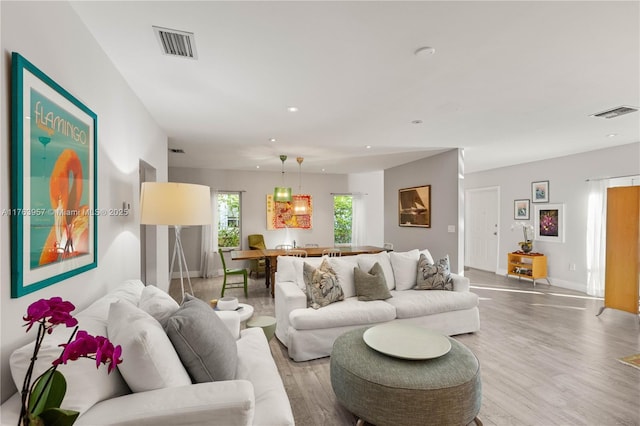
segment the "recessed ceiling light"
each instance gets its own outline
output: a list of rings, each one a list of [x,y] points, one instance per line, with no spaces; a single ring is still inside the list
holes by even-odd
[[[287,106],[287,111],[290,112],[297,112],[299,110],[298,107],[293,106],[289,106],[288,108]]]
[[[435,48],[427,46],[426,46],[418,48],[413,53],[417,56],[424,57],[428,57],[434,54],[435,52]]]
[[[618,134],[614,133],[610,133],[612,134],[608,134],[607,137],[612,138],[618,136]]]
[[[410,122],[413,124],[422,124],[423,122],[424,121],[417,119],[419,120],[414,120]]]
[[[261,167],[258,165],[256,165],[256,169],[259,169]]]
[[[269,142],[276,142],[277,141],[276,138],[271,138],[270,137]]]
[[[371,145],[366,145],[365,148],[367,149],[371,149]]]

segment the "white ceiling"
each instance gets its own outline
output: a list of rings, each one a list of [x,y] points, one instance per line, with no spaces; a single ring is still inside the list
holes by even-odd
[[[290,156],[285,169],[296,170],[295,156],[304,156],[303,172],[345,173],[381,170],[456,147],[465,148],[466,173],[640,141],[640,111],[612,119],[593,118],[591,114],[622,105],[640,107],[640,3],[636,1],[539,2],[335,1],[320,2],[88,1],[71,4],[170,140],[169,147],[185,149],[186,154],[169,154],[169,165],[234,170],[281,170],[280,153]],[[153,25],[195,33],[198,60],[164,56],[152,29]],[[434,46],[436,53],[426,58],[413,53],[422,46]],[[287,106],[298,106],[298,113],[287,112]]]

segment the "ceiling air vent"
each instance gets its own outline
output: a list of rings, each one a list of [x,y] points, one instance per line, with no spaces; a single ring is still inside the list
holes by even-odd
[[[197,59],[197,54],[195,46],[194,33],[153,26],[152,26],[161,47],[165,55],[175,56],[187,58]]]
[[[183,154],[186,152],[182,149],[169,148],[169,151],[172,153]]]
[[[609,119],[619,117],[619,116],[638,111],[638,109],[633,107],[627,106],[621,106],[615,108],[591,115],[591,116],[596,117]]]

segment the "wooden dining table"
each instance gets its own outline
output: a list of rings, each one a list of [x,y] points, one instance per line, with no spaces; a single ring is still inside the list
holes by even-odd
[[[265,259],[265,284],[267,288],[271,287],[271,295],[274,297],[275,272],[277,271],[277,256],[286,256],[290,250],[282,249],[254,249],[250,250],[239,250],[231,251],[231,260],[246,260]],[[342,256],[362,254],[374,254],[384,251],[388,251],[385,248],[373,246],[347,246],[345,247],[339,247]],[[322,256],[324,250],[337,248],[335,247],[298,247],[294,250],[302,250],[306,252],[308,257],[318,257]]]

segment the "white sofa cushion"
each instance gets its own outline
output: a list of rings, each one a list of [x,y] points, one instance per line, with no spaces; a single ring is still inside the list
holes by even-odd
[[[271,352],[264,334],[260,328],[249,328],[241,331],[241,338],[237,341],[238,357],[236,380],[247,380],[252,383],[256,403],[255,408],[255,415],[252,425],[294,425],[294,419],[284,386],[272,356],[265,356]],[[223,424],[212,419],[210,423]]]
[[[356,295],[353,269],[358,266],[358,261],[356,256],[343,256],[341,257],[335,257],[329,258],[329,262],[332,268],[335,271],[338,281],[343,291],[345,299]]]
[[[117,367],[133,392],[142,392],[161,388],[190,385],[191,381],[170,341],[159,322],[143,310],[126,301],[122,300],[112,304],[109,313],[107,330],[109,339],[115,344],[121,345],[123,362]]]
[[[306,287],[303,275],[303,266],[305,262],[316,268],[320,266],[323,260],[323,257],[311,257],[303,258],[292,256],[278,256],[277,261],[277,272],[278,276],[277,281],[281,282],[284,281],[288,281],[295,282],[299,288],[306,292]]]
[[[97,402],[129,393],[129,389],[117,368],[108,375],[105,365],[97,369],[94,360],[83,358],[59,366],[58,370],[63,374],[67,383],[67,389],[61,408],[82,412],[86,411]],[[115,287],[113,291],[95,301],[86,309],[74,316],[79,321],[79,330],[84,330],[94,336],[107,336],[107,320],[110,304],[119,300],[126,300],[136,305],[144,286],[140,280],[128,280]],[[46,336],[40,349],[33,373],[34,379],[50,367],[53,361],[59,358],[62,349],[57,345],[68,341],[73,329],[58,326],[51,335]],[[33,353],[34,341],[12,352],[9,362],[11,374],[17,389],[22,389],[23,381]]]
[[[380,264],[384,273],[387,287],[391,290],[395,288],[395,280],[392,266],[391,265],[389,254],[386,252],[381,252],[376,254],[363,254],[357,255],[358,263],[359,267],[364,271],[370,271],[374,264],[377,262]]]
[[[167,320],[173,313],[179,309],[179,305],[169,294],[153,285],[148,285],[142,291],[138,305],[138,307],[153,317],[163,326],[165,325]]]
[[[408,291],[391,291],[393,297],[384,301],[388,304],[394,306],[397,318],[410,318],[419,317],[446,312],[470,309],[478,306],[478,297],[475,293],[440,290],[410,290]]]
[[[315,310],[310,308],[302,309],[296,309],[291,312],[289,318],[291,326],[299,330],[306,330],[321,329],[357,325],[366,325],[393,320],[396,316],[395,307],[384,301],[370,301],[366,302],[357,300],[357,297],[351,297],[340,302],[331,304],[321,309]]]
[[[395,290],[408,290],[412,288],[416,285],[416,280],[418,264],[420,253],[418,249],[405,252],[390,252],[389,256],[392,267],[395,280]]]

